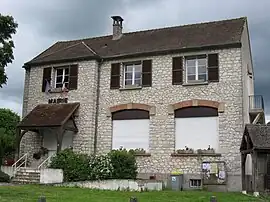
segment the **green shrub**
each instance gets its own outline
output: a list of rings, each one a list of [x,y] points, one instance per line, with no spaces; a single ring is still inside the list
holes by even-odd
[[[91,174],[90,180],[94,180],[111,179],[113,176],[113,166],[110,158],[109,155],[101,155],[97,156],[93,156],[90,161],[89,163]]]
[[[108,154],[110,157],[113,168],[113,172],[112,177],[115,179],[136,179],[137,175],[137,168],[136,159],[133,152],[130,152],[125,149],[121,149],[119,150],[113,150]]]
[[[8,175],[0,170],[0,182],[10,182],[10,178],[9,175]]]
[[[50,168],[61,169],[63,170],[64,176],[64,181],[82,181],[86,180],[90,178],[90,173],[89,160],[90,158],[86,155],[73,152],[71,149],[65,149],[57,154],[56,156],[52,158],[50,166]]]
[[[107,154],[106,155],[88,156],[84,154],[76,153],[69,149],[65,149],[57,154],[51,161],[50,168],[62,169],[64,174],[64,181],[80,181],[93,180],[116,179],[135,179],[137,175],[137,169],[136,160],[134,154],[125,150],[114,150]]]

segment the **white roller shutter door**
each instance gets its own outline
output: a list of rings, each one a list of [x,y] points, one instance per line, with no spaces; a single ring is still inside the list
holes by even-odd
[[[121,147],[128,149],[132,149],[141,148],[145,149],[147,151],[149,147],[149,119],[139,119],[135,120],[113,120],[113,128],[112,145],[112,149],[118,149]]]

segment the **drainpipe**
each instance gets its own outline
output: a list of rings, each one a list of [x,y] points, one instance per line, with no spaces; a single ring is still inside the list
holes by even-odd
[[[100,87],[100,80],[101,68],[103,61],[103,60],[101,57],[99,61],[98,59],[98,66],[97,83],[96,100],[96,106],[95,123],[94,140],[94,156],[97,152],[97,144],[98,128],[98,121],[99,109]]]

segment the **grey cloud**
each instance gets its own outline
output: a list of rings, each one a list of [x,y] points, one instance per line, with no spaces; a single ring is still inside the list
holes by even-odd
[[[19,24],[18,38],[15,44],[15,62],[8,67],[8,85],[0,90],[0,107],[8,102],[13,102],[12,107],[14,106],[14,102],[21,106],[23,86],[24,73],[21,68],[22,64],[35,56],[58,40],[68,40],[102,35],[111,33],[111,15],[122,15],[124,18],[124,30],[137,30],[158,27],[192,23],[244,16],[248,17],[255,75],[255,92],[264,96],[265,100],[266,112],[270,114],[270,95],[269,91],[270,81],[270,68],[267,67],[270,62],[269,52],[270,42],[269,38],[270,34],[270,13],[265,12],[265,8],[270,7],[270,0],[261,0],[259,5],[257,1],[249,0],[229,0],[225,1],[207,0],[202,1],[194,0],[184,1],[186,0],[132,0],[81,0],[77,1],[71,0],[57,0],[37,1],[27,0],[23,1],[9,0],[3,0],[4,6],[1,5],[0,12],[7,13],[13,15]]]
[[[111,1],[103,0],[96,1],[82,0],[78,1],[68,0],[59,0],[57,1],[45,1],[49,3],[42,6],[38,4],[33,5],[28,1],[31,5],[31,13],[27,14],[29,8],[27,4],[21,9],[23,22],[24,21],[32,24],[33,28],[37,29],[38,33],[42,35],[47,35],[53,38],[62,39],[84,38],[96,35],[104,34],[108,26],[111,23],[110,18],[111,13],[118,13],[119,10],[120,12],[123,5],[122,0]]]

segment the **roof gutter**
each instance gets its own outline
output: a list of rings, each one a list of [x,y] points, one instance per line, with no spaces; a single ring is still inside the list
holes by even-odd
[[[97,151],[97,144],[98,128],[98,122],[99,110],[100,90],[100,85],[101,71],[101,67],[103,63],[104,60],[101,57],[98,61],[97,79],[97,83],[96,96],[96,105],[95,122],[94,139],[94,155],[96,155]]]

